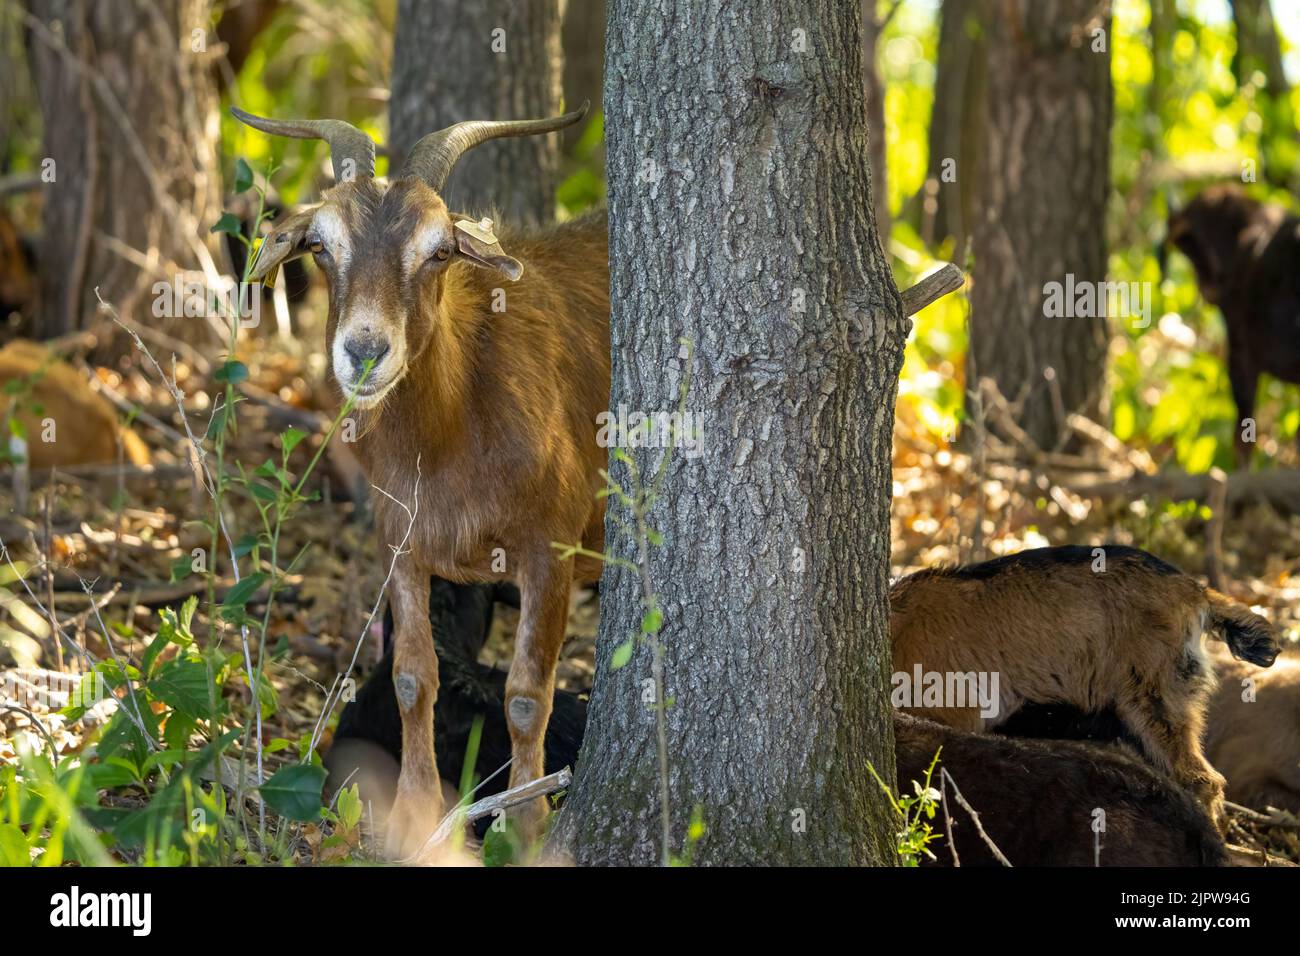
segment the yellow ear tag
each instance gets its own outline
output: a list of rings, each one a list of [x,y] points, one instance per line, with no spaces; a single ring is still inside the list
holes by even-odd
[[[498,240],[493,231],[493,221],[489,218],[484,218],[476,223],[468,220],[460,220],[454,223],[455,228],[482,243],[489,245],[498,245]]]

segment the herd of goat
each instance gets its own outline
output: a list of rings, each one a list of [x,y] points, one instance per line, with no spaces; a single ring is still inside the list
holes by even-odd
[[[894,713],[895,754],[900,789],[923,779],[936,754],[979,822],[955,808],[948,842],[929,862],[964,864],[1158,866],[1222,865],[1230,861],[1222,833],[1224,792],[1243,804],[1300,812],[1300,660],[1285,657],[1268,672],[1279,651],[1267,621],[1145,552],[1120,546],[1036,549],[978,564],[913,574],[891,585],[893,670],[905,674],[917,667],[973,671],[990,666],[1002,675],[997,717],[982,717],[975,699],[963,707],[909,707]],[[507,675],[477,659],[491,629],[495,602],[518,604],[518,592],[500,585],[461,586],[434,579],[427,614],[437,651],[441,686],[435,709],[438,769],[444,780],[460,780],[474,721],[482,721],[475,766],[486,775],[512,756],[505,708]],[[385,657],[341,716],[326,763],[332,784],[356,780],[379,820],[389,813],[396,790],[404,733],[394,693],[391,613],[385,624]],[[557,689],[545,742],[545,771],[577,765],[586,719],[586,694]],[[476,799],[505,789],[503,779],[488,779]],[[1202,631],[1223,641],[1223,653],[1205,647]]]
[[[366,422],[357,453],[372,482],[398,494],[376,510],[381,543],[409,552],[393,579],[391,643],[379,676],[343,716],[330,762],[341,771],[353,756],[393,771],[387,831],[389,853],[407,858],[424,846],[444,807],[441,779],[457,779],[468,712],[490,712],[479,761],[509,758],[511,788],[576,761],[585,715],[581,697],[555,689],[572,585],[596,577],[597,563],[556,557],[550,542],[579,542],[599,551],[605,523],[600,471],[607,457],[591,430],[608,400],[610,377],[607,223],[603,213],[530,234],[507,234],[513,253],[505,252],[490,223],[451,213],[438,195],[461,153],[493,137],[551,133],[582,118],[578,112],[548,120],[461,123],[421,139],[396,178],[384,184],[373,178],[374,142],[340,121],[274,121],[236,111],[241,120],[268,133],[328,140],[334,159],[357,173],[325,193],[319,204],[276,224],[254,267],[258,279],[294,256],[311,252],[330,280],[327,344],[331,379],[341,394],[355,394]],[[1208,633],[1251,667],[1271,667],[1280,650],[1268,621],[1142,550],[1050,547],[960,568],[920,571],[891,587],[891,639],[895,672],[995,679],[995,700],[911,699],[895,721],[899,777],[916,778],[942,746],[944,766],[983,807],[998,851],[1021,863],[1101,862],[1102,850],[1092,811],[1105,815],[1106,863],[1209,864],[1224,861],[1225,777],[1206,757],[1204,739],[1217,666],[1203,641]],[[1282,304],[1238,313],[1225,303],[1257,290],[1236,284],[1248,251],[1268,261],[1271,242],[1295,242],[1294,220],[1268,218],[1250,199],[1231,191],[1208,196],[1172,217],[1169,241],[1189,255],[1208,296],[1249,331],[1230,330],[1230,366],[1255,379],[1261,371],[1300,378],[1282,348],[1261,357],[1256,326],[1298,321]],[[518,583],[520,614],[514,660],[504,675],[477,663],[495,580]],[[1106,724],[1121,745],[1040,743],[985,733],[1013,723],[1031,734],[1037,721],[1052,735],[1069,722],[1096,736]],[[1202,241],[1200,225],[1210,206],[1240,216],[1238,244]],[[953,849],[976,863],[994,851],[966,827],[949,834]],[[527,803],[516,820],[526,841],[537,838],[546,806],[540,797]],[[503,277],[514,284],[505,314],[490,314],[488,304]],[[1294,752],[1274,768],[1280,780],[1296,769]],[[442,578],[480,589],[442,592]],[[467,624],[462,595],[477,595]],[[514,563],[508,572],[492,560],[503,553]],[[1252,726],[1244,708],[1230,722]],[[397,505],[415,499],[415,514]]]
[[[587,106],[552,119],[463,123],[429,134],[413,147],[400,174],[383,183],[374,177],[375,143],[342,121],[277,121],[236,111],[239,120],[270,134],[327,140],[336,167],[352,170],[314,205],[275,224],[253,268],[260,279],[298,255],[312,254],[329,281],[328,376],[340,395],[353,395],[363,420],[357,454],[371,481],[391,494],[375,508],[381,544],[407,552],[393,574],[391,642],[380,677],[343,717],[332,761],[346,760],[345,740],[371,740],[397,767],[387,819],[388,851],[401,858],[419,850],[444,810],[441,779],[456,779],[467,712],[491,711],[478,760],[509,759],[511,788],[541,777],[549,765],[575,763],[585,720],[583,699],[555,688],[573,583],[595,580],[598,562],[557,557],[551,542],[580,542],[599,552],[605,523],[601,472],[607,454],[592,432],[610,392],[608,224],[604,212],[530,233],[503,232],[509,253],[490,222],[450,212],[439,194],[461,155],[491,138],[552,133],[582,119]],[[967,799],[982,804],[998,851],[1022,863],[1100,862],[1101,846],[1089,813],[1104,813],[1108,863],[1210,864],[1224,861],[1225,777],[1206,757],[1204,740],[1217,666],[1203,641],[1208,633],[1251,667],[1271,667],[1280,650],[1268,621],[1143,551],[1117,547],[1040,549],[961,568],[921,571],[891,587],[891,636],[894,671],[996,677],[996,701],[913,700],[895,720],[899,777],[916,778],[941,746],[948,773],[962,777]],[[1292,299],[1268,300],[1260,279],[1296,241],[1296,224],[1230,189],[1207,194],[1171,218],[1169,241],[1189,256],[1208,298],[1226,311],[1234,392],[1244,415],[1260,372],[1300,380],[1295,354],[1276,346],[1300,319]],[[509,578],[518,584],[520,615],[512,664],[504,675],[477,663],[495,583]],[[986,734],[1014,720],[1029,728],[1035,707],[1095,729],[1109,722],[1128,745],[1048,744]],[[537,839],[547,804],[541,797],[512,812],[525,840]],[[949,834],[953,849],[975,863],[993,852],[966,827]],[[1270,737],[1243,706],[1223,721]],[[491,308],[503,279],[512,283],[505,312]],[[1297,769],[1294,751],[1275,768],[1279,784]],[[1236,230],[1233,240],[1203,225],[1216,216]],[[463,583],[442,595],[442,578]],[[469,593],[474,608],[456,606]]]
[[[542,230],[516,232],[449,210],[439,194],[462,153],[492,138],[553,133],[582,119],[584,108],[543,120],[460,123],[422,138],[389,181],[374,177],[375,143],[363,132],[340,120],[269,120],[235,110],[241,121],[270,134],[327,140],[336,169],[350,171],[311,207],[274,221],[251,272],[256,281],[308,254],[328,279],[327,374],[338,395],[354,399],[361,433],[354,447],[370,481],[387,492],[374,506],[380,544],[404,553],[392,576],[385,658],[341,717],[327,761],[334,785],[358,772],[395,858],[409,857],[423,845],[444,811],[443,781],[460,779],[475,719],[484,721],[475,764],[481,772],[510,762],[509,779],[491,780],[479,796],[577,764],[586,720],[585,696],[555,686],[573,585],[596,580],[598,562],[558,558],[551,542],[577,542],[602,551],[604,522],[601,470],[608,458],[593,429],[610,396],[608,223],[603,211]],[[981,821],[957,819],[947,834],[952,860],[965,864],[1210,865],[1227,862],[1225,799],[1300,812],[1300,660],[1282,656],[1270,622],[1144,551],[1120,546],[1043,548],[962,567],[920,571],[891,585],[891,661],[897,674],[995,679],[968,699],[913,697],[896,707],[894,729],[899,784],[922,779],[936,753]],[[1221,306],[1227,322],[1230,379],[1241,417],[1250,418],[1260,373],[1300,383],[1300,219],[1218,186],[1170,215],[1168,240],[1191,260],[1206,299]],[[514,660],[506,672],[478,662],[498,599],[521,609]],[[542,797],[512,811],[525,838],[537,837],[547,807]],[[508,309],[495,308],[503,282],[509,282]],[[5,298],[23,293],[11,282],[0,285]]]

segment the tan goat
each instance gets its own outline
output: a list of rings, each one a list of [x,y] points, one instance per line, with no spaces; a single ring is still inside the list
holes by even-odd
[[[1215,681],[1201,638],[1206,631],[1228,644],[1234,655],[1267,668],[1279,652],[1268,621],[1142,550],[1110,544],[1100,548],[1068,547],[1034,549],[975,565],[920,571],[891,586],[891,631],[896,693],[902,676],[918,671],[952,679],[952,675],[988,676],[996,685],[996,700],[982,712],[978,702],[936,698],[901,708],[961,730],[978,731],[998,726],[1024,704],[1068,704],[1088,714],[1112,710],[1138,740],[1148,759],[1196,794],[1222,826],[1224,779],[1204,757],[1201,741],[1207,703]]]
[[[461,582],[515,579],[521,588],[521,613],[505,704],[512,743],[511,786],[525,783],[543,774],[543,741],[552,705],[556,664],[564,637],[575,562],[558,558],[552,542],[578,542],[603,551],[603,503],[597,496],[608,453],[596,443],[596,415],[608,406],[610,376],[607,226],[604,212],[540,231],[494,235],[490,223],[469,221],[450,212],[439,194],[461,153],[491,138],[549,133],[580,121],[587,106],[575,112],[545,120],[460,123],[419,140],[398,177],[385,184],[373,178],[374,144],[365,134],[341,121],[271,121],[235,111],[240,120],[268,133],[327,140],[340,181],[322,196],[321,204],[276,223],[252,274],[260,279],[290,256],[311,252],[330,283],[327,347],[331,379],[341,395],[358,391],[358,455],[371,482],[416,513],[408,543],[392,578],[392,601],[395,612],[394,687],[402,718],[402,767],[389,833],[389,852],[402,857],[418,850],[442,814],[432,728],[439,673],[427,615],[430,574]],[[382,495],[376,501],[376,519],[384,554],[404,540],[410,521],[404,508]],[[515,815],[526,836],[535,836],[546,805],[538,798]],[[576,569],[580,577],[593,580],[600,568],[587,562]]]
[[[1300,657],[1284,653],[1269,672],[1261,673],[1216,648],[1211,657],[1220,682],[1211,700],[1205,738],[1205,753],[1212,765],[1227,778],[1227,796],[1235,802],[1261,810],[1273,806],[1300,815]]]

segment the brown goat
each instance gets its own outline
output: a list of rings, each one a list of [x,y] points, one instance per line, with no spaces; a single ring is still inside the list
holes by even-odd
[[[1155,766],[1169,773],[1201,799],[1218,822],[1222,823],[1224,779],[1203,756],[1200,742],[1214,673],[1204,657],[1203,632],[1226,641],[1234,654],[1260,666],[1270,666],[1279,651],[1267,621],[1146,552],[1112,544],[1100,548],[1064,547],[1035,549],[970,566],[920,571],[891,586],[891,626],[896,706],[964,731],[993,729],[1025,704],[1068,704],[1088,714],[1113,709]],[[937,675],[951,684],[972,686],[979,676],[995,683],[994,700],[908,699],[898,693],[913,671]]]
[[[402,716],[402,767],[389,833],[389,852],[404,857],[419,849],[442,813],[432,729],[439,669],[428,620],[430,574],[460,582],[514,579],[521,592],[521,615],[504,701],[512,742],[511,786],[543,776],[543,747],[576,562],[559,558],[552,542],[582,543],[603,550],[603,503],[597,496],[608,452],[597,444],[596,415],[608,406],[610,379],[607,225],[604,212],[537,232],[493,234],[490,222],[470,222],[450,213],[438,193],[462,152],[490,138],[552,132],[581,120],[582,110],[549,120],[462,123],[426,137],[414,146],[400,176],[385,185],[373,178],[374,145],[365,134],[340,121],[269,121],[235,111],[241,120],[269,133],[327,139],[342,180],[323,195],[321,203],[274,226],[252,273],[259,279],[292,255],[312,251],[331,286],[327,338],[331,380],[341,395],[357,394],[357,452],[371,482],[387,494],[376,502],[376,520],[384,552],[407,542],[391,581],[395,614],[394,691]],[[546,805],[540,798],[519,809],[516,818],[525,836],[536,836]],[[592,580],[599,565],[579,561],[577,576]]]
[[[1227,796],[1235,802],[1261,810],[1270,806],[1300,814],[1300,658],[1283,654],[1271,670],[1261,673],[1216,648],[1212,657],[1220,682],[1211,701],[1204,742],[1206,758],[1227,778]]]

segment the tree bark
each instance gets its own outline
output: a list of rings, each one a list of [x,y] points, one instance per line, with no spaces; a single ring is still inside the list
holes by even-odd
[[[1049,317],[1049,283],[1102,283],[1106,275],[1105,215],[1109,189],[1109,143],[1112,106],[1109,16],[1092,0],[985,0],[989,48],[987,112],[973,248],[977,270],[973,287],[967,381],[990,376],[1019,412],[1019,424],[1040,448],[1055,449],[1072,435],[1065,422],[1072,411],[1101,421],[1108,324],[1100,306],[1091,317],[1071,299],[1066,317]],[[1094,52],[1094,30],[1103,30],[1104,51]]]
[[[563,59],[562,81],[565,103],[573,107],[588,98],[593,105],[593,110],[600,108],[603,86],[605,18],[605,0],[567,0],[564,6],[562,33]],[[586,127],[588,121],[567,128],[561,133],[563,150],[568,154],[581,138]]]
[[[479,119],[521,119],[557,115],[561,104],[560,14],[558,0],[479,0],[471,5],[449,0],[400,0],[395,35],[390,104],[390,158],[398,164],[418,138],[459,121]],[[558,163],[558,136],[550,135],[493,140],[464,155],[447,185],[443,198],[456,211],[485,212],[495,209],[510,222],[546,223],[554,218]]]
[[[706,828],[688,850],[694,864],[887,864],[895,861],[893,818],[867,766],[893,782],[887,585],[893,408],[908,326],[874,227],[858,7],[833,0],[786,0],[762,12],[721,0],[611,0],[608,13],[605,91],[610,182],[613,410],[672,411],[689,372],[688,410],[701,425],[699,454],[674,453],[648,521],[664,535],[644,567],[662,608],[671,853],[682,853],[696,808]],[[582,864],[645,864],[659,861],[662,847],[659,763],[650,646],[642,641],[625,667],[612,667],[615,651],[642,628],[640,574],[606,563],[596,673],[584,750],[552,841]],[[610,499],[606,548],[634,560],[640,552],[620,528],[629,511]],[[627,450],[649,476],[664,449]],[[611,454],[612,477],[628,483],[628,470]],[[688,370],[682,338],[695,345]]]
[[[1279,35],[1269,0],[1231,0],[1237,45],[1232,64],[1238,87],[1243,89],[1256,83],[1258,73],[1263,77],[1262,88],[1255,93],[1264,127],[1261,145],[1261,171],[1267,181],[1281,188],[1290,188],[1296,179],[1297,135],[1295,115],[1290,102],[1290,85],[1284,67]]]
[[[130,318],[156,280],[171,281],[177,269],[201,269],[216,278],[211,252],[216,246],[208,232],[219,212],[220,193],[213,114],[217,106],[213,79],[209,5],[206,0],[124,1],[92,4],[85,0],[46,0],[32,5],[33,17],[27,20],[32,70],[44,120],[44,155],[47,173],[39,260],[41,306],[31,331],[36,338],[48,338],[85,328],[95,316],[95,290]],[[139,264],[148,255],[153,266]]]
[[[951,237],[955,241],[953,259],[959,263],[964,262],[979,177],[980,146],[984,123],[985,47],[978,0],[944,0],[940,16],[940,31],[928,147],[927,175],[918,203],[920,233],[927,245],[938,246]]]

